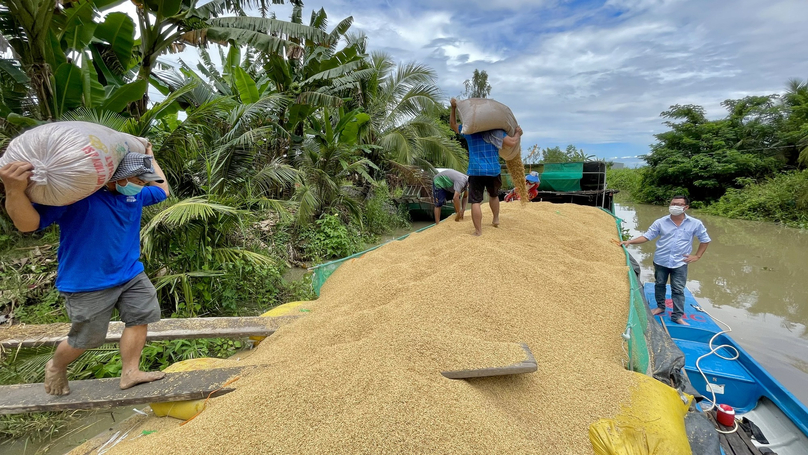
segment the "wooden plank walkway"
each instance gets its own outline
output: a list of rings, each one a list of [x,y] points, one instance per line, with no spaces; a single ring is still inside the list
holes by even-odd
[[[518,374],[531,373],[537,371],[537,363],[532,353],[526,344],[519,343],[525,352],[526,358],[521,362],[503,367],[495,367],[474,369],[447,371],[440,372],[445,377],[451,379],[465,379],[485,377]]]
[[[103,408],[159,402],[165,402],[207,398],[214,391],[213,397],[234,391],[233,387],[218,389],[233,377],[246,373],[249,367],[231,367],[227,368],[172,373],[168,373],[164,379],[148,383],[141,384],[125,390],[119,388],[119,378],[74,381],[68,382],[72,393],[62,396],[54,396],[46,394],[43,383],[0,386],[0,414],[15,414],[34,412]]]
[[[282,326],[301,316],[282,316],[280,317],[226,317],[204,318],[181,318],[165,319],[148,325],[147,341],[178,339],[211,338],[235,338],[253,336],[269,336]],[[47,345],[55,345],[67,338],[70,327],[70,323],[0,327],[0,348],[33,347]],[[124,322],[110,322],[106,340],[107,343],[119,342],[124,326]]]

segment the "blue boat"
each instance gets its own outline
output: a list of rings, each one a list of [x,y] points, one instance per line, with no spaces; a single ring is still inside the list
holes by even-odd
[[[683,352],[685,360],[684,369],[694,390],[707,400],[700,403],[702,407],[709,407],[714,395],[716,404],[726,404],[735,409],[737,419],[745,417],[759,427],[769,444],[754,441],[754,445],[763,450],[768,449],[779,455],[808,455],[808,408],[771,375],[727,334],[723,333],[727,328],[718,324],[708,313],[701,308],[689,290],[685,288],[685,314],[683,318],[690,326],[673,323],[670,319],[672,304],[668,285],[666,299],[666,312],[656,317],[656,321],[663,324],[676,346]],[[650,310],[656,307],[653,283],[644,283],[644,296]],[[724,453],[733,453],[723,448]]]

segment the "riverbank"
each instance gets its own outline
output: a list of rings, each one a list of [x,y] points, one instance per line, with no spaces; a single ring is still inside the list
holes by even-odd
[[[691,201],[691,207],[703,209],[704,213],[735,219],[773,222],[800,229],[808,229],[808,170],[782,173],[758,182],[749,182],[740,189],[729,188],[720,199],[710,204],[697,200]],[[644,168],[610,169],[607,173],[608,187],[621,190],[617,197],[618,201],[633,203],[646,203],[644,195],[648,192],[642,189]]]
[[[732,327],[731,337],[736,341],[779,381],[804,403],[808,403],[808,328],[808,288],[804,281],[805,266],[808,255],[808,231],[784,226],[776,223],[730,219],[696,210],[691,214],[704,222],[712,241],[702,259],[689,266],[687,286],[702,307]],[[616,215],[623,220],[623,227],[634,237],[642,234],[654,220],[667,214],[667,207],[622,202],[616,205]],[[642,282],[653,282],[653,265],[654,241],[638,245],[631,245],[628,250],[642,266]]]

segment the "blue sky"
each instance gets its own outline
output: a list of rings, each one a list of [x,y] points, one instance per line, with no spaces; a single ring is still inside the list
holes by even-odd
[[[397,0],[307,0],[303,17],[307,19],[313,9],[325,8],[332,25],[350,15],[355,21],[351,31],[362,31],[368,36],[370,50],[389,52],[398,62],[416,61],[431,66],[438,74],[438,83],[447,99],[463,92],[463,83],[476,68],[487,72],[492,89],[490,97],[510,106],[525,132],[523,150],[535,143],[542,147],[577,145],[588,153],[634,165],[642,161],[632,157],[647,153],[656,133],[665,131],[659,114],[673,104],[700,104],[711,118],[722,117],[721,100],[782,92],[789,78],[808,79],[808,60],[806,56],[808,0]],[[285,5],[273,7],[278,18],[289,19],[291,7]]]

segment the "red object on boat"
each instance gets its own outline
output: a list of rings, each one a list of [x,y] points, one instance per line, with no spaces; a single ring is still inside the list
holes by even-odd
[[[735,411],[731,406],[724,404],[720,404],[717,408],[717,415],[716,420],[721,424],[727,427],[731,427],[734,426],[735,415]]]

